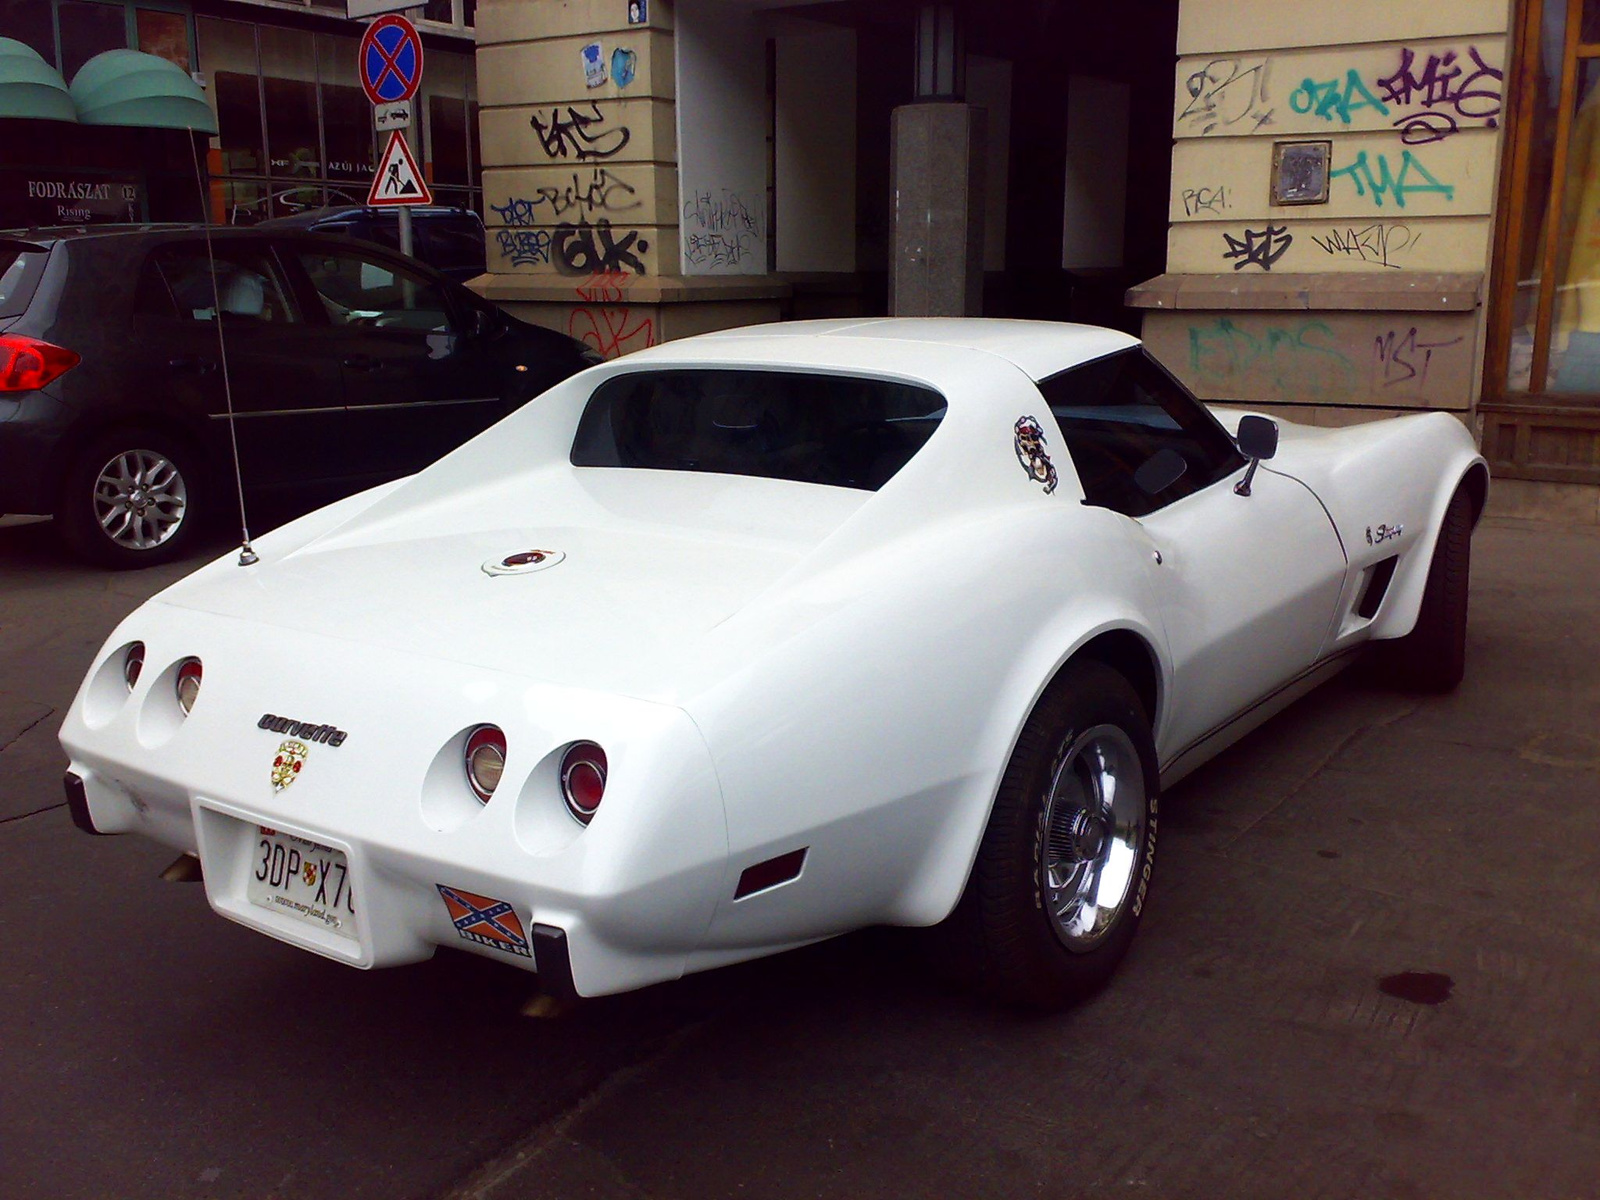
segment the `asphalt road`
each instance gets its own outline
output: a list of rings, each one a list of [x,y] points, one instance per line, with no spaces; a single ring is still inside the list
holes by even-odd
[[[210,914],[200,887],[157,880],[171,853],[145,841],[80,835],[63,808],[56,731],[85,666],[116,619],[191,565],[116,576],[75,566],[56,550],[47,525],[0,521],[0,1189],[4,1197],[466,1198],[1007,1196],[1578,1197],[1600,1195],[1600,605],[1600,533],[1490,521],[1476,535],[1468,680],[1454,696],[1424,699],[1376,690],[1350,674],[1309,697],[1165,797],[1160,865],[1144,927],[1120,975],[1100,997],[1058,1017],[1020,1017],[934,983],[907,934],[881,930],[539,1019],[523,1016],[527,976],[456,952],[414,967],[367,975],[288,948]]]

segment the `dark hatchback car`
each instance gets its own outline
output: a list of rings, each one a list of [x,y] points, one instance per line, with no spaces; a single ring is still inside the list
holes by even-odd
[[[233,508],[235,488],[223,363],[225,357],[243,484],[248,494],[297,490],[323,499],[416,471],[560,380],[599,359],[565,335],[519,321],[419,263],[363,242],[291,231],[214,228],[210,253],[201,227],[102,227],[0,233],[0,513],[50,514],[73,549],[97,562],[128,567],[165,561],[183,554],[199,523]]]
[[[486,272],[486,234],[482,220],[471,210],[451,207],[415,206],[411,211],[413,235],[412,256],[460,283]],[[320,208],[259,222],[256,229],[289,230],[337,234],[382,245],[397,253],[400,249],[398,209],[347,205]]]

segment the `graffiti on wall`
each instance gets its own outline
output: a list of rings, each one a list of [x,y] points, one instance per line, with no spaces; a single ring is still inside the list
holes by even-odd
[[[1400,269],[1402,264],[1394,260],[1405,252],[1414,249],[1421,239],[1422,233],[1402,223],[1375,222],[1364,226],[1329,227],[1325,236],[1310,235],[1311,242],[1329,256],[1346,258],[1387,268]]]
[[[592,223],[583,219],[557,225],[552,240],[552,257],[557,270],[566,275],[613,275],[620,272],[647,273],[646,265],[639,256],[649,250],[649,244],[638,230],[621,231],[614,229],[608,219],[600,218]]]
[[[1225,244],[1224,260],[1232,260],[1235,272],[1251,265],[1269,272],[1275,263],[1281,259],[1293,243],[1293,239],[1286,226],[1269,224],[1259,230],[1244,228],[1238,238],[1226,230],[1222,234]]]
[[[578,302],[569,315],[568,334],[605,357],[610,358],[657,344],[655,325],[649,315],[636,313],[626,304],[626,289],[631,279],[626,273],[597,272],[574,290]]]
[[[1409,385],[1419,389],[1425,387],[1435,351],[1439,351],[1464,344],[1464,336],[1432,341],[1421,339],[1416,325],[1403,330],[1391,329],[1374,337],[1374,351],[1378,385],[1383,388],[1403,387]]]
[[[1392,169],[1388,154],[1380,153],[1373,159],[1366,150],[1360,150],[1349,164],[1329,172],[1330,185],[1335,180],[1347,180],[1354,185],[1356,197],[1370,197],[1375,205],[1382,208],[1387,200],[1397,207],[1405,208],[1408,196],[1418,194],[1439,194],[1449,201],[1454,199],[1454,186],[1442,182],[1429,171],[1411,150],[1401,151],[1398,171]]]
[[[607,168],[592,168],[586,172],[573,171],[569,182],[539,186],[532,197],[510,197],[504,205],[490,204],[491,209],[505,225],[530,225],[571,215],[587,218],[633,210],[641,206],[635,188],[615,176]]]
[[[1181,194],[1186,216],[1194,216],[1203,212],[1222,217],[1229,206],[1227,188],[1221,185],[1206,187],[1185,188]]]
[[[580,162],[612,158],[627,146],[631,138],[631,131],[627,126],[611,124],[597,101],[584,105],[552,105],[547,113],[536,112],[530,118],[530,124],[544,153],[551,159],[573,159]]]
[[[513,266],[525,266],[548,265],[551,261],[551,234],[546,230],[522,229],[501,229],[496,231],[496,242],[501,256]]]
[[[1254,132],[1272,123],[1274,111],[1267,97],[1268,61],[1263,58],[1241,59],[1214,59],[1187,75],[1183,82],[1177,123],[1184,132],[1204,135],[1219,132],[1234,134]]]
[[[1362,131],[1397,130],[1405,146],[1439,142],[1466,128],[1497,128],[1503,104],[1503,46],[1468,42],[1374,47],[1347,50],[1289,51],[1258,58],[1215,59],[1179,72],[1174,129],[1180,137],[1316,131],[1322,129]]]
[[[682,233],[685,264],[708,271],[742,267],[762,244],[761,221],[737,192],[726,189],[699,189],[682,205]]]
[[[1259,315],[1215,317],[1146,329],[1153,352],[1169,361],[1200,395],[1216,398],[1249,398],[1270,402],[1405,404],[1427,399],[1460,398],[1470,371],[1470,340],[1449,317],[1406,321],[1391,314]]]

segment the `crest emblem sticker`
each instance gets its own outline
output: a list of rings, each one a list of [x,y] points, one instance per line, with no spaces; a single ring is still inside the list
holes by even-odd
[[[1022,416],[1016,422],[1014,428],[1014,445],[1018,459],[1033,480],[1043,485],[1044,494],[1054,493],[1058,483],[1057,472],[1045,447],[1046,439],[1040,423],[1033,416]]]
[[[301,772],[309,749],[304,742],[293,740],[286,740],[279,745],[271,770],[271,782],[275,792],[281,792],[291,785]]]

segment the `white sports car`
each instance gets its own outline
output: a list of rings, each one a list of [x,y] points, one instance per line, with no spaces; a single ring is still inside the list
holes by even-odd
[[[90,833],[138,832],[199,857],[210,904],[225,917],[356,967],[406,964],[453,945],[535,971],[552,995],[593,996],[642,986],[876,924],[948,927],[971,973],[996,995],[1041,1007],[1066,1003],[1107,979],[1135,933],[1156,856],[1159,792],[1377,641],[1402,679],[1425,689],[1453,687],[1462,673],[1470,532],[1486,498],[1488,471],[1461,422],[1435,413],[1331,430],[1206,409],[1125,334],[1090,327],[1005,321],[889,319],[753,327],[669,343],[575,375],[420,474],[321,509],[258,540],[259,563],[221,558],[147,602],[117,628],[93,663],[61,730],[73,818]]]

